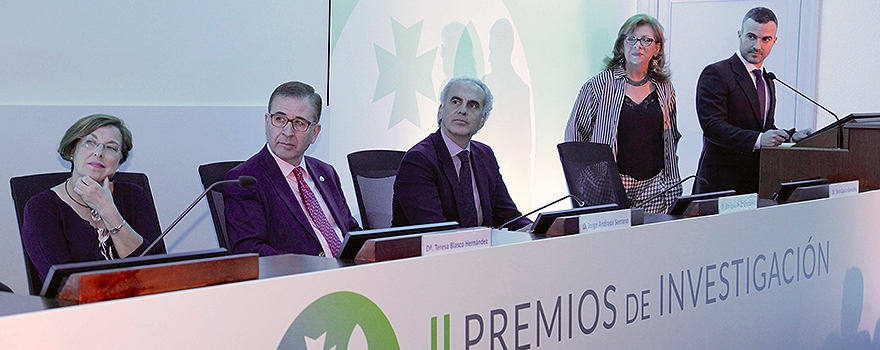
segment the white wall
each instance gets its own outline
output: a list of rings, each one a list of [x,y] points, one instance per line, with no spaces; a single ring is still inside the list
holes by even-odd
[[[8,179],[13,176],[69,170],[69,163],[60,159],[55,150],[63,133],[74,121],[89,114],[106,113],[122,117],[133,132],[134,146],[130,158],[120,170],[148,173],[162,229],[166,228],[197,196],[202,188],[197,171],[198,165],[217,161],[245,159],[259,150],[264,143],[263,116],[270,93],[280,83],[294,79],[309,82],[324,95],[326,90],[328,3],[301,1],[296,4],[269,0],[247,2],[99,1],[81,4],[56,1],[4,1],[0,9],[0,128],[1,167],[0,172],[0,254],[0,280],[18,293],[27,293],[24,264]],[[169,251],[189,251],[217,247],[213,224],[206,203],[202,203],[165,238]],[[323,138],[310,150],[319,157],[326,152],[327,138]]]
[[[849,0],[845,1],[823,1],[820,28],[818,62],[818,91],[816,100],[841,117],[854,112],[880,112],[880,72],[877,68],[880,55],[880,31],[876,31],[876,21],[880,16],[880,4],[875,0]],[[820,109],[817,118],[817,126],[822,127],[834,121],[833,117]]]

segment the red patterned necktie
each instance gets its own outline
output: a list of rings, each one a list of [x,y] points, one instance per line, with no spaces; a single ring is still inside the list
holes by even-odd
[[[309,215],[312,219],[325,239],[334,257],[336,256],[341,244],[339,238],[335,232],[324,214],[322,209],[315,196],[304,180],[302,167],[298,167],[293,170],[296,177],[300,192],[301,199]]]

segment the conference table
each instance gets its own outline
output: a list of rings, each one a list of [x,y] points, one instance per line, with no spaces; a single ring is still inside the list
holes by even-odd
[[[553,237],[492,230],[492,247],[474,250],[366,264],[347,260],[297,255],[283,255],[259,258],[260,278],[255,280],[82,305],[25,295],[0,293],[0,348],[53,349],[57,348],[198,349],[234,348],[265,349],[464,349],[697,348],[804,349],[853,349],[853,344],[870,342],[880,322],[880,190],[853,195],[762,207],[734,213],[687,218],[646,214],[645,224],[609,231]]]

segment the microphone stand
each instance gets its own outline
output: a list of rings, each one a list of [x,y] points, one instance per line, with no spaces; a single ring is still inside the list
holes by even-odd
[[[165,231],[161,233],[159,237],[154,240],[138,257],[142,257],[145,255],[169,233],[172,228],[176,226],[185,215],[192,210],[199,201],[204,197],[215,187],[219,185],[233,183],[237,183],[248,186],[252,185],[256,182],[252,177],[248,177],[251,179],[247,179],[243,176],[237,179],[217,181],[211,185],[201,193],[194,202],[179,215]]]
[[[836,114],[794,88],[783,81],[778,79],[775,74],[771,72],[767,72],[767,77],[772,80],[776,80],[785,86],[799,95],[805,98],[812,103],[821,108],[830,114],[835,117],[837,124],[841,121]],[[843,146],[843,133],[842,124],[838,124],[837,131],[837,148],[842,150]]]
[[[530,212],[519,216],[505,223],[498,228],[501,229],[511,223],[528,216],[543,209],[559,202],[567,198],[572,198],[578,203],[578,207],[582,207],[586,204],[582,200],[577,197],[573,195],[569,194],[541,207]]]

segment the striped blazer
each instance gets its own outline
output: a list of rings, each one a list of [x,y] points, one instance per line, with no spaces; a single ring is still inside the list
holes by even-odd
[[[619,118],[625,95],[625,68],[619,68],[612,70],[605,70],[587,81],[582,87],[573,108],[565,130],[565,141],[586,141],[606,144],[610,146],[616,158],[617,152],[617,133]],[[680,180],[680,176],[678,166],[677,145],[681,135],[677,129],[675,99],[675,92],[671,82],[659,83],[652,77],[651,82],[656,87],[663,115],[664,135],[664,173],[665,183],[670,184]]]

